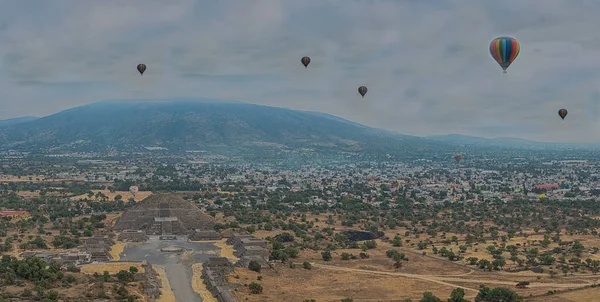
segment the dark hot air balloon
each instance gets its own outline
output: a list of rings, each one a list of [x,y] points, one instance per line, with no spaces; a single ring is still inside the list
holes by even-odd
[[[144,64],[138,64],[137,66],[137,70],[139,71],[142,76],[143,74],[144,73],[146,69],[146,65]]]
[[[517,40],[513,38],[509,37],[499,37],[490,42],[490,52],[492,56],[501,67],[506,74],[506,70],[516,58],[520,51],[520,46]]]
[[[310,64],[311,60],[309,57],[305,56],[306,57],[302,57],[301,61],[302,63],[305,67],[306,69],[309,64]]]
[[[561,109],[558,112],[558,114],[561,118],[563,121],[566,116],[567,116],[568,112],[566,109]]]
[[[368,89],[366,86],[360,86],[358,89],[359,94],[364,98],[365,94],[367,93]]]
[[[460,154],[456,154],[454,157],[454,158],[458,164],[462,159],[462,155]]]

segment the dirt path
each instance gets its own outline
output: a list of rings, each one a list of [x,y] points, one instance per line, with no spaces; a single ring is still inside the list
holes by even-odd
[[[475,292],[479,292],[479,290],[477,289],[470,288],[448,283],[441,280],[437,280],[427,276],[410,274],[393,272],[386,272],[374,271],[358,269],[347,268],[334,266],[325,265],[314,263],[310,263],[315,267],[326,269],[344,271],[357,272],[371,274],[398,276],[413,278],[424,280],[444,285],[451,287],[456,287]]]
[[[456,285],[448,282],[482,283],[504,285],[515,285],[517,281],[502,281],[494,280],[472,279],[465,279],[448,276],[422,275],[394,272],[388,272],[374,271],[359,269],[347,268],[321,264],[315,263],[311,263],[313,266],[325,269],[355,272],[370,274],[398,276],[419,279],[449,286],[461,288],[472,291],[478,292],[480,290]],[[575,288],[588,286],[594,283],[591,282],[574,284],[572,283],[551,283],[531,282],[529,287],[541,287],[564,288]]]

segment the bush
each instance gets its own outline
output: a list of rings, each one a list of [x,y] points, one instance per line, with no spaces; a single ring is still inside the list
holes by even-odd
[[[326,261],[330,261],[332,260],[332,256],[330,251],[325,251],[321,253],[322,255],[323,260]]]
[[[253,260],[249,262],[248,268],[253,271],[258,272],[262,271],[261,270],[261,265],[256,261]]]
[[[263,289],[263,288],[260,284],[253,282],[249,285],[250,292],[253,294],[258,294],[262,293]]]
[[[303,262],[303,268],[308,270],[312,269],[312,265],[308,262]]]

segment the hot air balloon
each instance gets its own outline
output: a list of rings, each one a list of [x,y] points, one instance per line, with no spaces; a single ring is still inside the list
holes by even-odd
[[[309,64],[310,64],[311,60],[309,57],[305,56],[306,57],[302,57],[301,61],[302,63],[305,67],[306,69]]]
[[[146,69],[146,65],[144,64],[138,64],[137,66],[137,70],[139,71],[142,76],[143,74],[144,73]]]
[[[129,191],[135,199],[136,196],[137,191],[138,193],[138,187],[136,186],[130,186]]]
[[[365,94],[367,93],[368,89],[366,86],[360,86],[358,89],[359,94],[364,98]]]
[[[568,112],[566,109],[561,109],[558,112],[558,114],[561,118],[563,121],[566,116],[567,116]]]
[[[490,52],[492,56],[501,67],[503,69],[503,73],[506,73],[506,70],[516,58],[518,55],[520,50],[520,46],[517,40],[513,38],[509,37],[499,37],[490,42]]]
[[[458,164],[462,159],[462,155],[460,154],[456,154],[454,157],[454,158]]]

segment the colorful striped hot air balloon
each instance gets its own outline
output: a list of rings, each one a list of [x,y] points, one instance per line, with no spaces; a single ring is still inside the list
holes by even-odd
[[[558,112],[558,114],[561,118],[563,121],[566,116],[567,116],[568,112],[566,109],[561,109]]]
[[[146,65],[144,64],[138,64],[137,66],[137,70],[139,71],[142,76],[143,74],[144,73],[146,69]]]
[[[368,89],[366,86],[360,86],[358,89],[359,94],[364,98],[365,94],[367,93]]]
[[[306,69],[309,64],[310,64],[311,60],[309,57],[305,56],[306,57],[302,57],[301,61],[302,63],[305,67]]]
[[[520,47],[519,43],[516,39],[509,37],[500,37],[493,40],[490,44],[490,52],[492,56],[501,67],[506,74],[506,70],[516,58],[520,51]]]

